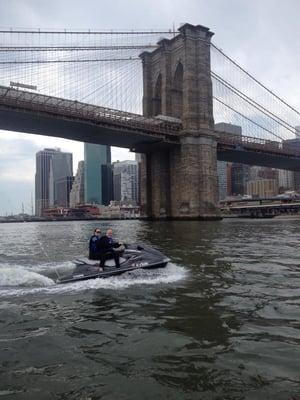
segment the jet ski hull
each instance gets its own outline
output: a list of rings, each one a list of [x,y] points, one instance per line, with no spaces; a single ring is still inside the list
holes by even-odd
[[[164,268],[170,260],[160,252],[147,246],[131,246],[130,248],[126,249],[122,256],[121,260],[120,267],[116,268],[112,260],[108,260],[103,271],[99,270],[99,260],[78,259],[73,262],[76,264],[75,270],[71,274],[61,277],[57,281],[58,284],[62,284],[91,279],[106,278],[117,275],[136,270],[154,269],[159,268]]]

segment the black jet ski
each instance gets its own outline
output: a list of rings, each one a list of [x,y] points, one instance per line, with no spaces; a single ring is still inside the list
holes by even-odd
[[[56,282],[59,283],[66,283],[90,279],[105,278],[112,276],[139,269],[145,269],[162,268],[166,266],[170,259],[157,250],[145,245],[127,245],[125,249],[120,256],[120,267],[116,268],[114,260],[108,260],[105,262],[105,266],[103,270],[99,270],[99,260],[91,260],[87,258],[74,259],[75,267],[71,274],[60,277]]]

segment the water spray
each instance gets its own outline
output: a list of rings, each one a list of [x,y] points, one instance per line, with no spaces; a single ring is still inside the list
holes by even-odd
[[[38,241],[38,243],[42,251],[48,260],[50,263],[51,261],[51,260],[49,256],[44,247],[40,241]],[[54,270],[56,274],[58,279],[60,279],[60,276],[55,266],[54,269]]]

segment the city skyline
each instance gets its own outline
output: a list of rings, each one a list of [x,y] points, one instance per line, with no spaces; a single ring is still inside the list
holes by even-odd
[[[146,1],[140,2],[133,1],[130,6],[136,11],[132,14],[127,6],[119,2],[119,15],[114,14],[114,7],[110,5],[103,9],[101,19],[90,13],[85,13],[85,6],[68,1],[62,3],[55,0],[46,6],[37,1],[14,1],[7,2],[0,0],[0,23],[2,27],[50,28],[57,29],[66,28],[103,29],[120,28],[124,29],[167,28],[178,27],[183,21],[208,26],[215,34],[213,41],[265,84],[297,108],[300,108],[300,101],[298,93],[298,69],[300,54],[298,41],[288,39],[299,37],[300,28],[297,20],[300,10],[300,4],[296,1],[289,1],[287,6],[278,0],[274,8],[274,1],[267,0],[263,2],[255,1],[244,3],[233,1],[224,2],[219,0],[212,1],[208,4],[204,1],[189,1],[183,9],[181,1],[163,1],[158,3]],[[34,154],[40,149],[47,147],[60,147],[64,152],[72,149],[75,167],[83,157],[83,144],[54,138],[4,131],[0,131],[0,214],[20,211],[24,202],[25,209],[30,210],[31,195],[34,191]],[[112,161],[134,158],[126,149],[112,149]],[[98,2],[90,1],[90,7],[97,9]],[[66,20],[72,22],[66,27]]]
[[[44,142],[50,146],[39,145],[32,140],[24,138],[24,134],[13,132],[13,135],[20,138],[17,141],[19,145],[11,160],[7,160],[7,168],[0,170],[0,183],[3,178],[7,187],[5,191],[0,187],[0,192],[1,196],[0,203],[0,215],[8,215],[21,213],[23,208],[29,214],[31,214],[32,204],[32,200],[35,196],[35,161],[36,153],[46,148],[60,148],[62,152],[68,152],[71,143],[75,147],[77,151],[73,152],[73,170],[76,174],[78,162],[84,160],[84,143],[76,142],[64,139],[59,139],[53,144],[61,146],[51,146],[53,143],[53,138],[49,138],[49,143],[45,138]],[[134,159],[134,153],[130,153],[127,149],[112,147],[111,152],[112,162],[120,160]],[[2,152],[8,154],[12,149],[12,145],[6,138],[2,139],[0,130],[0,141],[1,145],[0,160],[0,164],[5,160],[1,160]],[[19,163],[20,161],[25,164],[25,168],[20,169],[17,174],[10,166],[10,164],[14,165]],[[18,193],[27,193],[21,199]],[[26,134],[33,137],[41,138],[36,135]]]
[[[124,202],[127,204],[130,202],[134,205],[138,205],[138,190],[139,184],[138,179],[138,162],[134,160],[118,161],[111,163],[111,150],[109,146],[93,145],[85,142],[84,160],[79,161],[77,169],[73,174],[73,154],[69,152],[64,152],[59,148],[45,148],[36,153],[35,184],[35,204],[34,215],[37,217],[47,217],[57,210],[78,208],[84,205],[92,205],[99,208],[110,205],[111,201]],[[31,213],[26,212],[22,203],[22,214],[32,214],[33,210],[33,205],[31,205]]]

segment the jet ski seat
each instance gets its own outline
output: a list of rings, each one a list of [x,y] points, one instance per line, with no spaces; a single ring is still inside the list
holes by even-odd
[[[115,263],[114,259],[109,259],[105,261],[105,266],[110,267],[115,267]],[[128,261],[125,258],[121,257],[119,259],[120,265],[126,261]]]

